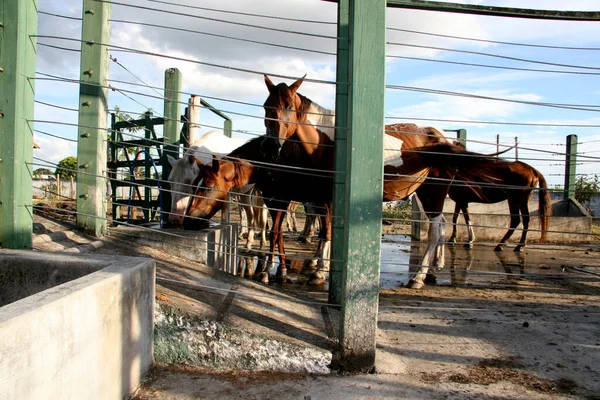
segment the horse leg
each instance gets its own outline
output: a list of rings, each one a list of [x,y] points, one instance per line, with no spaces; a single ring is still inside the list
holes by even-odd
[[[519,252],[523,251],[526,245],[527,240],[527,236],[530,219],[529,211],[527,201],[526,201],[520,205],[520,214],[521,212],[523,226],[522,233],[519,244],[515,247],[514,251]]]
[[[321,251],[317,253],[318,258],[317,265],[317,270],[313,273],[308,282],[309,285],[320,285],[324,283],[326,279],[326,274],[330,269],[331,245],[332,228],[331,213],[329,206],[325,206],[325,216],[321,216],[322,221],[325,228],[320,230],[319,237],[320,243],[322,244],[320,247]]]
[[[284,240],[282,228],[283,228],[283,218],[286,211],[277,211],[277,217],[273,224],[274,226],[275,232],[277,232],[277,240],[279,255],[279,265],[277,269],[276,276],[276,282],[282,283],[286,282],[287,278],[287,274],[286,259],[284,245]]]
[[[266,236],[268,220],[268,210],[262,199],[257,198],[258,220],[258,226],[260,230],[260,248],[263,248],[266,244],[266,240],[267,242]]]
[[[428,234],[428,244],[424,255],[420,264],[420,267],[416,274],[410,280],[407,285],[408,288],[413,288],[417,289],[422,288],[425,284],[425,279],[429,270],[429,267],[437,253],[438,256],[438,243],[442,235],[444,219],[442,214],[440,214],[430,219],[430,224]]]
[[[509,229],[501,240],[499,244],[495,247],[494,251],[503,251],[503,247],[506,243],[509,238],[511,237],[515,230],[518,226],[520,222],[520,218],[518,205],[512,203],[514,202],[509,201],[510,225]]]
[[[468,208],[468,206],[465,206],[462,210],[464,220],[467,228],[468,234],[468,242],[463,246],[468,249],[469,249],[473,247],[473,243],[475,238],[474,233],[474,231],[470,220],[470,216]]]
[[[458,203],[455,203],[455,206],[452,221],[452,232],[451,236],[448,241],[452,245],[456,244],[457,230],[457,223],[460,211],[460,207]]]
[[[247,249],[251,249],[253,245],[255,235],[256,223],[257,215],[254,208],[252,204],[252,200],[251,196],[244,196],[247,197],[248,203],[244,206],[246,210],[247,216],[247,221],[248,225],[247,230],[248,230],[246,246]]]
[[[314,233],[314,229],[315,221],[319,219],[317,217],[316,219],[315,210],[313,206],[306,202],[305,207],[305,223],[304,228],[297,240],[302,243],[309,244],[312,242],[311,237]]]

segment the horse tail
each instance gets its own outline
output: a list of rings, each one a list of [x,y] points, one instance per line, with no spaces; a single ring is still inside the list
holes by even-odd
[[[549,190],[548,192],[546,181],[544,177],[539,171],[532,167],[532,169],[539,182],[539,194],[538,192],[541,233],[540,242],[545,242],[549,225],[549,218],[552,213],[552,207],[550,195]]]

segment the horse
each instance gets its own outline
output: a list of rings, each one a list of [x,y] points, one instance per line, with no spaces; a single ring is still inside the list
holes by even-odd
[[[316,211],[310,203],[304,204],[305,223],[302,232],[299,233],[297,241],[307,244],[312,242],[311,238],[314,234],[315,230],[320,229],[320,219],[318,219]],[[297,208],[301,204],[293,200],[289,206],[286,215],[286,223],[288,231],[298,233],[296,213],[297,215]]]
[[[472,202],[488,204],[508,200],[510,214],[510,225],[508,230],[494,250],[502,251],[504,246],[522,220],[523,228],[520,240],[514,251],[519,252],[524,250],[527,242],[527,236],[530,218],[528,204],[535,188],[539,186],[539,209],[541,232],[540,242],[545,242],[550,217],[552,212],[550,196],[544,176],[539,171],[527,164],[519,161],[511,162],[503,160],[493,160],[488,171],[500,184],[495,185],[481,184],[481,178],[468,171],[464,174],[465,182],[453,183],[449,191],[449,197],[456,203],[453,215],[453,230],[449,242],[456,243],[457,227],[456,223],[461,210],[468,230],[468,241],[464,246],[472,249],[474,238],[474,234],[469,215],[468,204]]]
[[[237,184],[254,181],[276,207],[268,206],[273,219],[269,257],[271,266],[276,243],[279,248],[280,263],[276,277],[281,278],[285,276],[285,255],[281,232],[282,216],[290,201],[313,202],[321,211],[323,227],[320,233],[321,243],[319,257],[321,274],[327,265],[331,236],[331,209],[333,178],[333,138],[310,123],[307,114],[314,104],[310,100],[296,93],[302,79],[289,86],[282,84],[275,86],[266,75],[265,80],[270,95],[264,103],[266,132],[257,149],[257,138],[233,152],[245,161],[226,160],[216,161],[206,169],[198,187],[199,197],[193,199],[187,212],[192,217],[214,215],[226,191]],[[443,216],[440,212],[450,184],[450,178],[454,176],[457,168],[475,168],[478,161],[489,156],[469,152],[447,141],[442,133],[432,128],[421,128],[411,124],[398,124],[387,127],[384,139],[384,171],[386,175],[383,193],[383,201],[401,200],[416,191],[429,212],[436,229],[430,229],[430,243],[422,262],[423,267],[411,281],[411,287],[421,287],[428,268],[434,258],[443,266],[441,233]],[[275,163],[276,168],[268,169],[263,166],[264,160]],[[445,190],[439,190],[439,183],[430,181],[431,177],[440,179]],[[322,281],[324,274],[316,278]]]
[[[169,155],[167,157],[172,169],[169,175],[168,180],[171,186],[171,212],[169,216],[169,225],[176,227],[182,226],[186,208],[194,187],[192,183],[200,171],[201,166],[212,161],[213,155],[225,155],[247,142],[247,139],[229,138],[219,131],[209,131],[193,143],[181,159],[176,159]],[[246,248],[252,248],[256,229],[260,231],[260,248],[266,243],[266,228],[268,212],[262,200],[262,194],[253,184],[231,189],[238,202],[240,214],[240,237],[247,232]]]

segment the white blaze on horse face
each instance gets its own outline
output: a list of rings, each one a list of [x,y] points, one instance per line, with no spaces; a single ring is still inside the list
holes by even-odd
[[[401,150],[403,142],[402,140],[387,134],[384,134],[384,165],[399,167],[402,165],[402,157]]]

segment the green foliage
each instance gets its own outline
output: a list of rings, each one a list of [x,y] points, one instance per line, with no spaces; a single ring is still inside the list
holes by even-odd
[[[406,200],[408,201],[403,201],[384,205],[383,210],[382,216],[384,220],[393,220],[397,223],[409,223],[412,216],[412,209],[411,200]]]
[[[577,178],[575,185],[575,199],[581,204],[589,210],[591,200],[598,194],[600,187],[600,182],[597,174],[592,177],[594,178],[590,178],[586,175],[582,175]]]
[[[39,168],[33,171],[33,176],[35,177],[39,177],[43,175],[53,175],[53,173],[50,169],[46,168]]]
[[[57,165],[56,169],[55,174],[59,175],[62,180],[67,180],[72,177],[76,178],[77,170],[77,157],[73,156],[69,156],[60,161]]]

